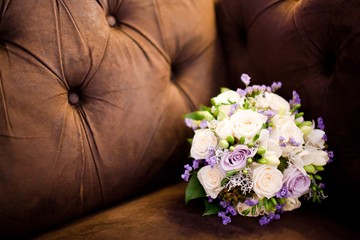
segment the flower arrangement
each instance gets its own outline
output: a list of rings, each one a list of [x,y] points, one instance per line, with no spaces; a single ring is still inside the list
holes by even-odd
[[[261,216],[259,223],[263,225],[280,218],[280,214],[286,211],[291,211],[301,206],[300,198],[311,199],[315,202],[320,202],[326,197],[323,190],[325,186],[319,173],[324,170],[324,166],[333,160],[333,152],[328,150],[327,141],[322,118],[318,118],[316,123],[312,121],[305,121],[303,112],[299,111],[301,100],[298,94],[294,90],[292,99],[287,101],[274,92],[282,86],[281,82],[274,83],[270,86],[258,85],[250,86],[250,76],[242,73],[241,78],[246,87],[235,91],[225,88],[221,89],[221,93],[211,99],[211,107],[201,106],[200,110],[184,115],[186,125],[194,130],[194,136],[189,141],[191,145],[190,154],[192,165],[188,164],[184,165],[185,171],[182,177],[188,183],[186,188],[185,199],[186,204],[192,199],[203,198],[205,203],[205,210],[204,215],[217,214],[225,225],[231,222],[231,217],[237,215],[256,217]]]

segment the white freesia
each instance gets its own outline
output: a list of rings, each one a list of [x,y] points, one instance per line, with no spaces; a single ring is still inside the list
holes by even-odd
[[[322,150],[321,150],[314,148],[307,147],[303,152],[301,158],[305,166],[311,164],[317,166],[325,166],[329,159],[328,153]]]
[[[214,133],[214,132],[209,129],[200,129],[196,130],[192,141],[192,145],[190,151],[190,156],[195,159],[204,159],[207,157],[209,148],[215,148],[217,145],[217,139]]]
[[[299,128],[295,123],[294,121],[287,121],[283,123],[285,124],[274,126],[273,130],[271,131],[270,138],[274,140],[275,141],[279,141],[280,139],[284,139],[279,144],[283,143],[287,146],[282,147],[282,155],[286,157],[291,153],[301,151],[302,149],[301,145],[305,143],[304,142],[303,134]],[[291,144],[290,142],[291,138],[295,143],[296,144]]]
[[[216,198],[223,188],[221,184],[222,179],[225,177],[225,173],[218,167],[217,163],[213,168],[209,165],[203,167],[198,171],[197,176],[199,181],[203,187],[207,195],[214,199]]]
[[[263,95],[259,95],[257,99],[256,106],[257,108],[261,108],[266,109],[264,108],[269,108],[274,111],[278,112],[278,114],[282,115],[287,113],[290,111],[290,107],[289,103],[285,99],[278,95],[274,93],[265,92]]]
[[[255,168],[253,170],[252,181],[253,179],[253,189],[259,198],[267,197],[268,198],[274,197],[276,193],[279,192],[282,187],[282,183],[283,175],[275,166],[270,166],[265,164],[257,165],[254,164]]]
[[[259,145],[265,149],[266,151],[264,155],[264,157],[267,161],[267,164],[270,165],[277,166],[280,164],[280,160],[279,159],[282,154],[282,150],[280,146],[277,143],[277,142],[272,139],[269,138],[270,135],[268,130],[266,129],[262,129],[264,130],[261,130],[259,138],[257,142],[259,142]]]
[[[249,110],[239,110],[234,113],[230,118],[231,123],[234,136],[239,139],[242,137],[246,138],[245,139],[245,144],[250,143],[253,139],[255,135],[259,133],[263,125],[267,120],[267,116],[264,115],[254,111],[247,109]]]
[[[284,211],[291,211],[300,207],[301,206],[301,202],[296,198],[285,198],[285,203],[282,209]]]
[[[306,142],[311,145],[315,147],[322,148],[324,148],[325,141],[324,138],[325,132],[322,130],[318,129],[314,129],[311,133],[306,136],[305,137]]]
[[[243,103],[243,98],[235,91],[231,90],[227,90],[227,91],[221,93],[215,97],[214,96],[211,100],[213,105],[228,104],[239,103],[242,101]]]
[[[231,123],[229,119],[225,119],[223,120],[218,122],[218,123],[215,130],[216,134],[222,139],[224,139],[229,136],[232,136],[232,130]]]

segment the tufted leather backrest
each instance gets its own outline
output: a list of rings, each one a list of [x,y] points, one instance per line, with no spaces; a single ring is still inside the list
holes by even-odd
[[[208,102],[224,83],[221,79],[222,73],[221,60],[215,25],[214,4],[213,0],[85,0],[0,0],[0,231],[0,235],[25,234],[49,227],[102,208],[141,191],[142,187],[157,175],[165,173],[160,171],[168,163],[181,166],[188,153],[186,139],[191,133],[183,122],[182,115]],[[181,167],[171,169],[173,177],[180,180]]]
[[[229,77],[233,87],[241,86],[239,77],[241,73],[249,73],[253,84],[270,84],[275,81],[282,81],[283,87],[277,92],[287,99],[291,99],[292,91],[296,90],[300,96],[305,119],[312,120],[323,116],[329,145],[335,155],[334,162],[326,166],[324,181],[327,185],[325,191],[330,197],[324,201],[325,206],[329,204],[331,214],[338,214],[345,220],[347,216],[353,215],[360,210],[356,207],[346,210],[351,204],[360,201],[359,194],[357,190],[360,183],[358,175],[360,171],[359,136],[360,132],[359,123],[360,100],[358,100],[360,88],[360,0],[254,0],[250,1],[244,0],[233,1],[229,0],[219,0],[217,7],[217,11],[219,27],[226,57]]]

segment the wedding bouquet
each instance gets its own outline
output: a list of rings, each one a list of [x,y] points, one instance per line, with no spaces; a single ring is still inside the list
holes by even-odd
[[[282,212],[293,210],[301,206],[300,198],[311,199],[315,202],[319,202],[326,197],[323,190],[325,186],[319,173],[324,170],[324,166],[333,160],[333,152],[328,150],[327,141],[322,118],[318,118],[317,122],[304,120],[304,113],[299,111],[301,100],[298,94],[294,90],[291,100],[287,101],[274,92],[281,87],[281,82],[274,83],[270,86],[250,85],[250,78],[246,73],[240,77],[246,88],[235,91],[223,88],[218,96],[211,98],[211,107],[201,106],[200,110],[184,115],[186,125],[194,130],[194,137],[188,140],[191,144],[190,157],[193,163],[184,165],[185,171],[181,178],[188,182],[185,195],[185,202],[198,198],[203,198],[205,203],[205,210],[204,215],[217,214],[225,225],[231,222],[231,217],[237,215],[256,217],[262,216],[259,221],[260,225],[264,225],[275,219],[279,219]]]

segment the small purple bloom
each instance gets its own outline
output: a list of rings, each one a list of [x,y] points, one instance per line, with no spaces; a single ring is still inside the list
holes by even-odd
[[[239,88],[238,90],[237,88],[237,92],[241,97],[245,97],[247,93],[245,90]]]
[[[262,225],[266,225],[271,221],[267,216],[263,216],[259,221],[259,224]]]
[[[214,167],[217,162],[216,151],[214,148],[209,148],[208,150],[208,154],[205,160],[207,164],[211,166],[212,167]]]
[[[207,127],[207,121],[206,120],[202,120],[200,123],[200,125],[199,125],[201,129],[203,129]]]
[[[198,169],[199,167],[199,161],[200,160],[197,159],[193,160],[192,167],[194,170]]]
[[[247,199],[243,202],[247,205],[250,206],[250,207],[255,205],[258,204],[258,200],[256,199]]]
[[[290,137],[288,141],[288,143],[292,146],[299,146],[302,145],[298,142],[292,137]]]
[[[230,116],[234,113],[237,108],[239,104],[237,103],[236,103],[232,105],[228,114]]]
[[[220,201],[220,203],[219,203],[221,207],[226,208],[230,205],[230,203],[226,201]]]
[[[228,216],[224,216],[222,219],[222,224],[225,225],[226,225],[231,222],[231,218]]]
[[[292,92],[293,96],[291,100],[289,102],[291,106],[294,106],[301,103],[301,100],[299,94],[295,91]]]
[[[184,165],[185,170],[184,172],[181,176],[183,180],[187,182],[188,180],[189,182],[190,172],[191,170],[192,172],[192,168],[189,164],[185,164],[187,165]]]
[[[241,80],[247,87],[250,83],[250,79],[251,79],[249,75],[247,74],[242,74],[241,76]]]
[[[273,82],[271,86],[271,91],[274,92],[280,88],[281,88],[282,84],[281,82]]]
[[[317,120],[317,127],[322,130],[326,129],[325,128],[324,121],[323,123],[323,118],[319,117]]]
[[[237,215],[237,211],[236,210],[233,206],[229,205],[226,209],[226,213],[229,213],[233,216]]]
[[[288,191],[286,186],[283,186],[277,194],[276,192],[276,197],[279,198],[284,198],[288,197]]]
[[[334,154],[334,152],[332,151],[327,151],[329,159],[327,162],[328,163],[329,163],[333,162]]]

